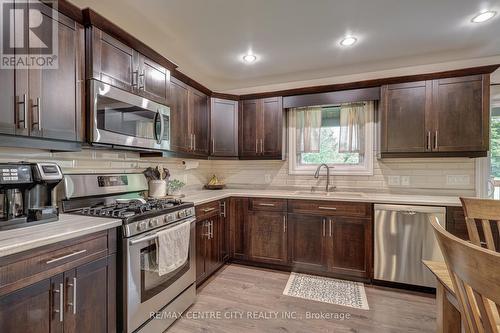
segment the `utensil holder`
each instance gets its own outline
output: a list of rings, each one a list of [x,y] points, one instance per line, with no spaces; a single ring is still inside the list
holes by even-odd
[[[150,180],[149,183],[149,196],[155,198],[162,198],[166,196],[167,194],[167,181],[165,180]]]

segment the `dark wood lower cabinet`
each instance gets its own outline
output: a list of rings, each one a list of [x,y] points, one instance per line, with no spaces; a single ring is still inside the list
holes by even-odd
[[[103,231],[95,234],[51,245],[0,259],[0,332],[5,333],[22,333],[26,332],[43,333],[106,333],[116,332],[116,233]],[[85,251],[80,257],[74,256],[69,260],[58,259],[69,253],[77,253],[73,250],[75,246]],[[29,272],[35,266],[47,266],[44,270],[38,269],[38,273]],[[106,245],[96,252],[96,246],[102,239]],[[9,283],[14,275],[17,279]],[[51,260],[55,262],[47,264]],[[28,284],[24,281],[32,281]]]
[[[298,214],[288,214],[288,249],[289,261],[293,268],[300,270],[323,271],[327,271],[327,256],[326,247],[327,243],[326,224],[326,220],[323,216],[318,216]]]
[[[212,216],[206,216],[204,220],[196,222],[196,282],[199,286],[202,283],[224,264],[224,260],[221,245],[221,238],[223,234],[221,227],[221,218],[218,210]]]
[[[254,211],[248,213],[248,242],[249,246],[248,251],[248,259],[256,262],[260,262],[278,264],[285,264],[288,262],[287,257],[287,221],[286,213],[281,212],[263,211]]]
[[[328,267],[328,271],[334,273],[351,276],[369,278],[371,274],[372,258],[372,224],[370,219],[348,218],[343,217],[339,218],[329,218],[328,229],[327,233],[329,238],[327,249]]]

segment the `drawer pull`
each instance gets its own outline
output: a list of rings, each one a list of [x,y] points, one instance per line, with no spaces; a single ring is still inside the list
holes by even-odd
[[[213,207],[209,208],[207,208],[203,209],[204,214],[205,213],[215,210],[215,208]]]
[[[52,259],[47,261],[46,264],[52,264],[52,263],[60,261],[77,255],[82,254],[88,251],[85,249],[82,250],[74,252],[71,253],[63,256]]]
[[[73,283],[68,283],[68,286],[73,288],[73,298],[72,302],[69,302],[68,305],[72,307],[73,311],[71,312],[74,314],[76,314],[77,293],[77,281],[76,277],[73,277]]]
[[[334,211],[338,209],[334,207],[331,207],[319,206],[318,209],[326,210],[330,210]]]
[[[274,207],[275,205],[276,204],[268,203],[260,203],[257,205],[261,206]]]

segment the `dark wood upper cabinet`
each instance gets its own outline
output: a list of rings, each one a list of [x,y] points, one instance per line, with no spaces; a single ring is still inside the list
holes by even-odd
[[[434,135],[433,150],[441,152],[462,151],[487,151],[489,146],[489,75],[478,75],[474,76],[435,80],[434,79],[432,92],[434,101],[433,106],[433,115]]]
[[[91,27],[89,35],[90,43],[87,48],[90,52],[88,59],[87,73],[87,77],[99,80],[106,83],[132,93],[137,86],[138,74],[139,54],[135,50],[95,27]]]
[[[189,152],[191,145],[191,140],[189,124],[188,97],[188,86],[173,77],[171,80],[170,108],[171,116],[171,150],[178,152]]]
[[[209,97],[201,92],[198,91],[193,88],[189,88],[189,117],[192,140],[191,147],[191,153],[198,155],[207,156],[209,151],[209,147],[208,143],[209,139],[209,111],[210,105]]]
[[[266,159],[282,159],[282,136],[283,118],[282,97],[273,97],[264,99],[250,100],[245,100],[240,103],[239,120],[240,120],[239,129],[239,156],[243,158]]]
[[[144,56],[140,54],[139,59],[138,90],[140,94],[149,99],[157,101],[164,104],[168,104],[170,95],[170,71]]]
[[[297,214],[288,214],[288,251],[290,263],[294,269],[312,271],[327,271],[326,250],[327,241],[326,218],[321,216]]]
[[[402,156],[483,156],[489,148],[489,74],[449,78],[382,86],[381,115],[381,157]]]
[[[211,140],[210,155],[216,157],[238,157],[238,102],[236,101],[213,98],[211,100],[211,118],[210,122]]]
[[[426,132],[426,114],[430,113],[431,101],[431,96],[429,92],[432,88],[432,81],[421,81],[417,82],[390,85],[382,87],[382,94],[383,98],[382,102],[381,115],[382,126],[387,130],[382,133],[382,144],[384,152],[422,152],[430,150],[430,132]]]
[[[286,213],[269,211],[253,211],[248,213],[248,258],[253,261],[258,262],[280,264],[285,264],[288,262],[287,255],[287,218]]]
[[[28,74],[29,78],[29,112],[31,136],[72,141],[82,140],[83,133],[82,128],[82,119],[84,92],[83,72],[84,68],[84,31],[81,25],[63,15],[58,15],[57,27],[58,37],[58,69],[30,69]],[[50,11],[42,14],[47,18],[53,19]],[[51,29],[51,25],[46,26]]]
[[[168,104],[170,95],[170,71],[122,42],[104,32],[96,27],[89,27],[87,47],[88,51],[87,68],[88,66],[87,78],[92,78],[163,104]]]
[[[44,20],[51,20],[54,24],[43,25],[39,33],[46,36],[52,35],[52,26],[57,27],[58,40],[57,61],[57,68],[30,68],[0,69],[1,88],[0,97],[1,106],[0,111],[0,133],[75,142],[82,141],[84,131],[83,126],[84,92],[85,86],[83,81],[84,69],[84,33],[83,26],[61,13],[54,17],[51,7],[37,7],[43,16]],[[14,34],[26,34],[25,30],[15,30]],[[52,148],[49,144],[46,148]]]

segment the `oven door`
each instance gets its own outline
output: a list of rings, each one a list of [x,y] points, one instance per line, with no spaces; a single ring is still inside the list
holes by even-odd
[[[90,86],[93,98],[90,109],[91,113],[92,141],[94,143],[117,145],[138,148],[162,150],[170,150],[170,111],[169,107],[119,89],[95,80],[90,80]]]
[[[125,316],[127,332],[133,332],[143,324],[148,321],[154,312],[158,311],[170,302],[195,282],[195,218],[190,218],[168,226],[143,234],[123,240],[125,261],[124,266],[125,279],[124,287],[126,303]],[[178,225],[184,223],[190,223],[190,241],[188,259],[183,265],[173,272],[161,276],[156,272],[151,267],[156,257],[156,244],[155,240],[158,232]]]

